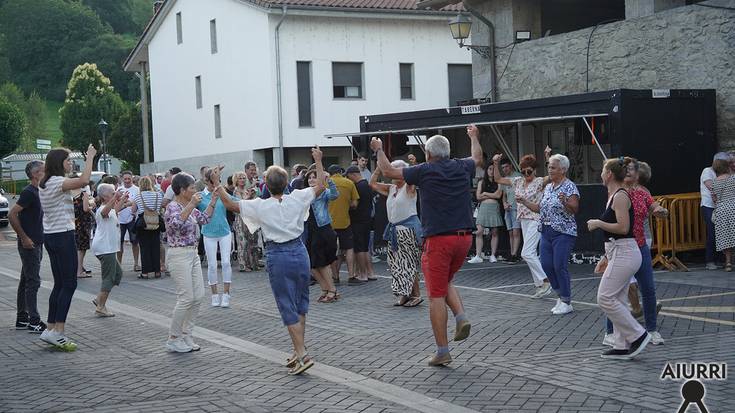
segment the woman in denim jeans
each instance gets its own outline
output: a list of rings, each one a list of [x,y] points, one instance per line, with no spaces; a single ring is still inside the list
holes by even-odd
[[[327,184],[327,189],[314,199],[311,205],[309,217],[306,222],[308,235],[306,245],[310,259],[312,274],[319,284],[323,293],[317,301],[324,303],[330,303],[336,301],[340,296],[337,292],[334,284],[331,264],[336,261],[337,243],[337,236],[331,225],[331,219],[328,209],[329,202],[334,200],[340,195],[333,181],[325,177]],[[316,168],[308,170],[305,176],[309,187],[313,188],[317,186]]]
[[[568,267],[569,256],[576,240],[577,232],[576,221],[574,215],[578,212],[579,204],[579,192],[575,184],[565,176],[569,168],[569,160],[565,155],[556,154],[549,158],[548,170],[550,181],[545,187],[541,200],[539,204],[533,204],[524,198],[516,198],[517,202],[524,204],[531,210],[540,213],[541,231],[540,258],[543,269],[547,276],[553,289],[558,296],[556,304],[551,310],[552,314],[557,315],[567,314],[573,311],[571,303],[571,282]]]

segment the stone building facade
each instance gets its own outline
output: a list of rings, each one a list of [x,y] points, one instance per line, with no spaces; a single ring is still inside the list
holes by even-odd
[[[625,0],[624,20],[556,34],[552,32],[544,36],[539,9],[541,1],[535,0],[471,0],[464,3],[479,12],[495,25],[497,100],[504,101],[527,99],[624,88],[637,89],[717,89],[718,143],[722,149],[735,148],[735,11],[706,5],[735,8],[735,0],[710,1],[697,4],[682,0]],[[491,87],[489,61],[473,52],[473,85],[475,98],[487,97]],[[473,44],[487,45],[488,31],[485,25],[475,19],[472,28]],[[531,30],[533,40],[512,44],[516,30]],[[584,7],[577,11],[585,14]]]

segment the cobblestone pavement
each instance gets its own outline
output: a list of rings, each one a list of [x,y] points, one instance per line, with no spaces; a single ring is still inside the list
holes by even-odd
[[[163,347],[175,299],[171,279],[138,280],[133,272],[129,248],[126,252],[123,283],[112,291],[109,307],[118,316],[108,319],[95,318],[90,300],[99,287],[99,265],[94,256],[85,260],[94,277],[80,280],[67,325],[67,334],[80,344],[75,353],[56,352],[40,341],[37,335],[14,330],[15,294],[20,265],[13,237],[6,232],[7,239],[0,244],[0,329],[0,412],[13,411],[176,411],[279,412],[283,411],[336,412],[382,412],[525,411],[532,412],[649,411],[676,412],[681,404],[680,388],[683,382],[659,379],[666,363],[702,361],[735,364],[735,278],[723,272],[656,273],[657,294],[665,306],[659,317],[659,329],[667,344],[648,347],[634,362],[602,361],[603,315],[594,303],[598,280],[588,266],[572,265],[574,313],[563,316],[551,316],[552,299],[534,300],[527,266],[498,264],[466,265],[455,278],[473,325],[470,339],[450,346],[454,362],[447,368],[429,368],[425,361],[434,349],[426,302],[417,308],[393,307],[385,264],[376,265],[379,281],[357,286],[339,285],[343,299],[333,304],[317,304],[318,287],[312,287],[312,304],[307,323],[307,345],[318,365],[302,377],[288,377],[282,363],[290,350],[290,340],[281,323],[264,273],[234,273],[231,309],[202,307],[195,334],[203,348],[199,353],[169,354]],[[735,411],[735,388],[726,381],[704,380],[707,392],[704,401],[710,412]],[[51,277],[46,257],[41,275],[46,284],[39,292],[40,311],[45,315]]]

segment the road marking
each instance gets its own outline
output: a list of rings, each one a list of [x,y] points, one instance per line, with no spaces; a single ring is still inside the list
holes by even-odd
[[[667,302],[692,299],[705,298],[724,296],[731,295],[735,295],[735,292],[726,292],[722,293],[718,293],[701,295],[696,296],[678,297],[662,299],[661,299],[657,301],[663,302]]]
[[[355,373],[318,362],[314,367],[310,369],[308,374],[376,397],[418,411],[428,413],[443,413],[447,412],[470,413],[477,413],[477,411],[434,398],[409,390]],[[283,365],[285,361],[291,354],[246,340],[202,327],[196,327],[194,336],[233,350],[254,356],[279,365]],[[118,314],[124,314],[166,329],[170,328],[171,318],[112,300],[108,300]],[[96,295],[76,290],[73,299],[79,301],[90,302]],[[3,268],[0,274],[18,280],[20,275]],[[53,283],[48,281],[42,281],[41,287],[49,290],[53,288]]]
[[[714,319],[712,318],[695,316],[683,314],[673,313],[666,311],[662,311],[658,314],[664,315],[696,321],[700,321],[719,324],[731,326],[735,326],[735,322],[727,320]]]
[[[735,306],[704,306],[702,307],[666,307],[668,311],[673,311],[689,313],[735,313]]]

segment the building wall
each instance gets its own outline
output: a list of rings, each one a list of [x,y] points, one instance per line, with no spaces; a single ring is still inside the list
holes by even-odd
[[[215,8],[209,1],[178,0],[149,45],[151,96],[155,158],[157,162],[215,155],[273,146],[276,138],[273,123],[274,79],[270,65],[270,53],[268,41],[269,22],[266,14],[255,8],[234,0],[218,0]],[[218,53],[210,54],[210,19],[216,19]],[[222,137],[215,139],[214,104],[220,104]],[[195,78],[199,74],[202,78],[202,109],[196,109]],[[183,44],[177,44],[176,12],[182,12]]]
[[[418,20],[387,18],[368,18],[292,16],[286,18],[281,28],[282,75],[284,112],[284,143],[286,147],[310,147],[316,144],[324,146],[343,146],[348,143],[344,138],[327,140],[322,135],[329,133],[359,131],[359,116],[364,114],[399,112],[449,106],[448,64],[471,64],[469,51],[459,48],[451,36],[445,17],[431,20]],[[363,99],[333,99],[332,62],[363,62]],[[296,61],[311,61],[313,128],[300,128],[298,121]],[[400,100],[399,63],[414,63],[414,100]]]
[[[718,140],[722,148],[735,147],[735,12],[692,5],[663,11],[652,15],[599,26],[593,36],[589,56],[589,91],[607,90],[620,88],[661,89],[674,88],[691,89],[708,88],[717,89]],[[591,28],[580,30],[517,44],[508,61],[511,48],[498,50],[497,69],[499,77],[507,61],[509,65],[498,84],[499,100],[508,101],[580,93],[586,92],[586,50]],[[484,97],[489,89],[489,67],[486,60],[474,56],[473,80],[475,97]],[[735,7],[735,1],[731,0],[717,4]],[[483,11],[482,4],[477,5]]]

